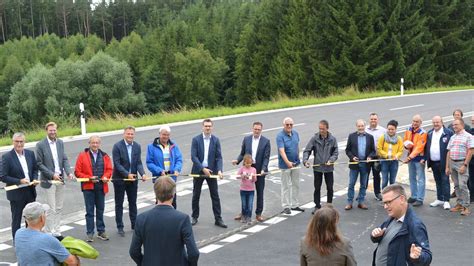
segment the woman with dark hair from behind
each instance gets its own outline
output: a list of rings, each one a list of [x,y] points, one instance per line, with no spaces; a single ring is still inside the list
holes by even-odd
[[[337,227],[339,216],[338,212],[330,206],[324,206],[324,207],[316,211],[309,224],[305,237],[301,240],[300,253],[300,265],[303,266],[324,265],[339,266],[348,266],[357,265],[352,250],[349,240],[343,238]]]

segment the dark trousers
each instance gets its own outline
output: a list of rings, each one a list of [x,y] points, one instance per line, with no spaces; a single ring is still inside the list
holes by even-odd
[[[86,212],[86,222],[87,234],[94,234],[94,208],[95,210],[95,216],[96,220],[97,232],[100,233],[105,232],[105,226],[103,218],[104,211],[105,205],[105,195],[102,187],[95,184],[94,190],[83,190],[83,194],[85,202]]]
[[[115,207],[115,216],[116,224],[118,229],[124,229],[123,218],[123,205],[125,193],[127,194],[128,203],[129,209],[129,215],[131,223],[131,227],[133,230],[135,226],[135,222],[137,215],[137,195],[138,183],[137,181],[131,182],[117,181],[113,183],[114,187]]]
[[[256,189],[256,215],[261,215],[263,211],[264,203],[264,196],[265,180],[265,176],[257,176],[257,179],[255,183]]]
[[[12,218],[11,226],[12,230],[12,235],[13,239],[15,238],[15,234],[17,230],[21,227],[22,213],[22,212],[24,208],[28,203],[33,202],[36,200],[32,198],[28,198],[30,199],[24,199],[20,200],[10,201],[10,203]]]
[[[192,211],[192,217],[198,219],[200,210],[199,207],[199,203],[201,192],[202,185],[205,180],[209,188],[211,198],[212,202],[212,207],[214,215],[216,221],[222,220],[221,213],[221,209],[220,200],[218,192],[218,188],[217,179],[213,178],[194,178],[193,183]]]
[[[325,173],[314,171],[314,191],[313,196],[314,202],[317,208],[321,208],[320,200],[321,196],[321,192],[320,194],[322,184],[323,174],[326,185],[327,191],[327,201],[328,203],[332,203],[333,195],[333,187],[334,181],[333,172],[325,172]]]
[[[434,178],[435,179],[437,195],[437,200],[444,201],[449,201],[450,199],[450,187],[449,178],[446,174],[445,171],[445,167],[441,167],[441,165],[440,161],[431,161],[430,163]]]
[[[471,160],[469,166],[469,172],[468,187],[470,195],[470,202],[473,203],[474,203],[474,158],[471,158]]]
[[[367,176],[367,181],[366,188],[368,187],[368,183],[370,179],[370,174],[372,170],[373,176],[373,180],[374,194],[376,195],[381,193],[381,176],[380,178],[381,167],[380,162],[375,162],[373,163],[369,163],[368,171]]]

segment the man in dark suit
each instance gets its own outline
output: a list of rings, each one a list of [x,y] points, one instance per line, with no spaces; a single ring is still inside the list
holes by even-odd
[[[433,207],[442,205],[444,209],[449,210],[451,207],[449,202],[450,198],[450,189],[449,176],[447,176],[445,172],[446,166],[446,157],[448,152],[447,148],[450,138],[454,133],[449,129],[444,127],[441,116],[435,116],[432,118],[433,128],[428,133],[427,138],[427,142],[425,146],[425,152],[424,152],[427,164],[427,167],[432,169],[433,175],[436,183],[437,199],[429,205]],[[423,158],[419,163],[426,163]]]
[[[153,186],[158,203],[154,208],[139,215],[136,221],[136,226],[129,251],[131,257],[137,265],[149,266],[158,265],[197,265],[199,256],[199,252],[194,239],[192,227],[188,216],[184,213],[180,212],[173,208],[172,203],[176,189],[176,185],[172,178],[168,176],[159,177]]]
[[[21,226],[22,212],[26,205],[31,202],[34,202],[36,198],[36,193],[35,184],[28,186],[27,184],[38,179],[38,170],[34,152],[24,149],[25,139],[25,135],[22,133],[15,133],[13,136],[13,149],[2,156],[2,164],[0,176],[1,181],[7,184],[7,186],[14,185],[20,185],[24,184],[27,186],[6,192],[7,198],[10,202],[12,217],[12,221],[11,225],[13,238],[15,237],[15,233]]]
[[[46,225],[44,230],[49,233],[55,236],[60,236],[60,224],[64,198],[64,183],[54,184],[46,181],[54,180],[63,181],[64,179],[64,172],[71,180],[73,177],[68,159],[64,151],[64,146],[63,141],[57,138],[57,125],[53,122],[49,122],[45,126],[47,137],[36,144],[36,158],[40,174],[40,179],[46,182],[41,182],[41,186],[46,193],[46,203],[50,206],[51,210],[48,214]]]
[[[271,147],[269,139],[261,135],[263,127],[263,124],[260,122],[254,122],[252,130],[253,134],[245,137],[243,139],[241,151],[237,159],[232,161],[233,165],[238,165],[242,161],[245,154],[251,154],[253,161],[252,167],[254,167],[261,175],[257,177],[257,181],[255,183],[257,195],[256,218],[260,222],[264,221],[265,217],[262,217],[264,197],[265,177],[264,173],[268,171],[268,166],[270,157]],[[242,215],[241,213],[233,219],[240,220]]]
[[[368,170],[368,162],[363,162],[357,163],[360,161],[370,161],[376,154],[376,149],[375,151],[373,136],[365,132],[365,128],[366,124],[364,120],[360,119],[356,123],[357,131],[349,135],[345,151],[350,160],[351,164],[349,164],[350,172],[350,180],[348,190],[348,203],[345,207],[345,210],[351,210],[355,192],[354,188],[358,175],[360,175],[360,185],[359,194],[357,199],[358,203],[358,208],[366,210],[368,209],[367,205],[364,203],[367,186]]]
[[[202,176],[194,178],[193,183],[192,212],[192,225],[197,224],[199,215],[199,203],[202,185],[205,179],[208,185],[211,197],[213,211],[215,219],[215,225],[223,228],[227,228],[227,225],[223,221],[221,215],[221,208],[218,190],[217,178],[210,178],[211,174],[215,175],[217,174],[222,180],[223,176],[222,174],[223,164],[220,142],[218,138],[211,134],[213,127],[213,122],[209,119],[205,119],[202,123],[203,124],[202,133],[192,139],[191,152],[191,157],[193,164],[191,172]]]
[[[123,210],[124,195],[127,194],[129,210],[129,214],[132,230],[134,229],[137,212],[137,193],[138,183],[137,174],[139,173],[143,180],[147,178],[144,171],[141,158],[141,145],[134,141],[135,129],[133,126],[127,126],[124,130],[124,139],[114,144],[112,153],[114,166],[113,175],[113,181],[115,200],[115,219],[119,235],[124,237]],[[134,180],[136,181],[125,181],[122,179]]]

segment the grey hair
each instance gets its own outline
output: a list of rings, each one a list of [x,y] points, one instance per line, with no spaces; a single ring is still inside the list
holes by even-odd
[[[90,143],[92,139],[99,139],[97,140],[101,141],[101,139],[99,135],[92,135],[91,137],[90,135],[89,142]]]
[[[291,120],[293,122],[294,122],[292,118],[290,117],[285,117],[283,120],[283,124],[287,123],[286,122],[286,121]]]
[[[165,132],[171,133],[171,129],[168,125],[164,125],[160,127],[159,132],[161,135],[162,131],[167,131]]]
[[[366,126],[366,121],[362,119],[358,119],[356,122],[356,127],[359,123],[363,123],[364,126]]]
[[[24,139],[26,139],[25,134],[22,132],[17,132],[13,134],[12,139],[13,140],[16,138],[20,137]]]

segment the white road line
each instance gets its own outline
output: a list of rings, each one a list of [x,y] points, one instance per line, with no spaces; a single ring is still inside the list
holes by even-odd
[[[192,191],[188,190],[182,190],[184,191],[177,192],[176,195],[179,196],[184,196],[192,193]]]
[[[308,202],[308,203],[301,206],[300,207],[304,209],[310,209],[315,207],[315,203],[313,202]]]
[[[286,217],[281,217],[277,216],[275,217],[274,217],[268,220],[264,221],[265,224],[276,224],[287,219]]]
[[[263,225],[256,225],[254,226],[253,226],[243,231],[245,233],[254,233],[259,232],[263,230],[269,226]]]
[[[419,105],[415,105],[400,107],[389,109],[391,111],[406,109],[417,107],[420,107],[425,105],[423,104],[417,104]]]
[[[334,193],[334,196],[342,196],[346,194],[347,194],[347,189],[349,188],[344,188],[344,189],[337,191]]]
[[[112,199],[105,200],[105,203],[109,203],[114,202],[114,201],[113,197]]]
[[[75,224],[85,226],[86,224],[86,220],[84,220],[86,219],[74,222]]]
[[[11,227],[6,227],[8,228],[4,228],[0,229],[0,233],[3,232],[10,231],[11,229]]]
[[[276,127],[262,130],[262,133],[265,132],[281,129],[283,128],[282,126],[280,127]],[[299,126],[306,125],[306,123],[297,123],[299,124],[294,124],[293,127]],[[247,132],[245,133],[239,134],[244,136],[247,135],[251,134],[254,132]]]
[[[199,250],[200,253],[209,253],[218,249],[222,247],[224,245],[211,244],[209,245],[208,245],[200,249]]]
[[[7,249],[12,248],[12,246],[5,244],[1,243],[0,246],[0,251],[6,250]]]
[[[148,203],[142,202],[137,204],[137,209],[138,209],[146,207],[153,205]]]
[[[74,227],[66,225],[61,225],[60,228],[60,232],[64,232],[69,230],[74,229]]]
[[[220,242],[233,243],[239,240],[247,237],[248,235],[239,234],[236,234],[232,235],[226,238],[221,240]]]

